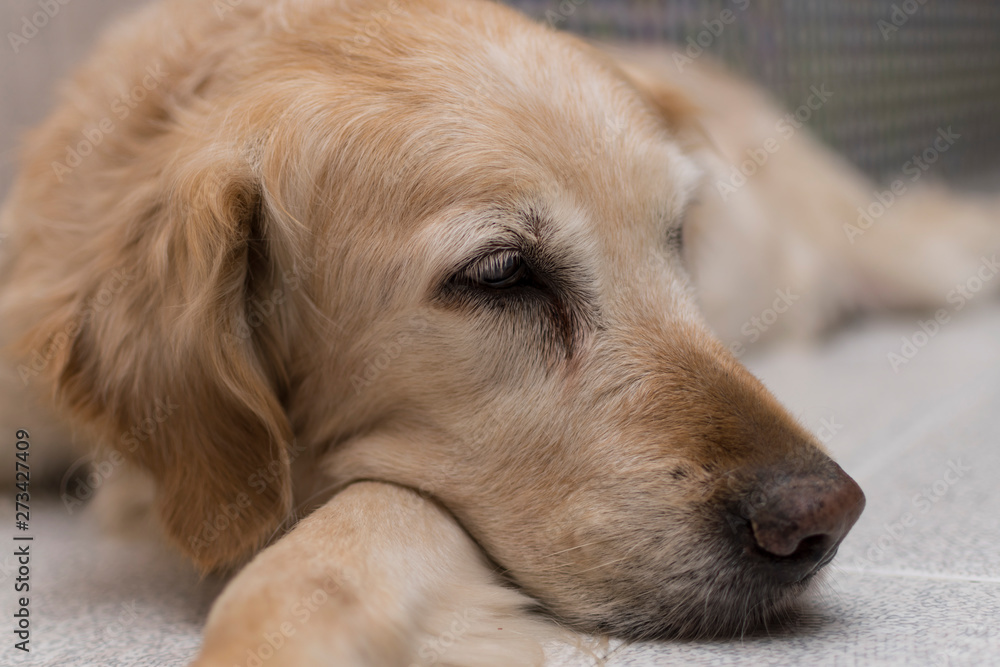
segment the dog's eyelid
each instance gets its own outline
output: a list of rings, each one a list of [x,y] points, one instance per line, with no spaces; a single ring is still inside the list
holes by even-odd
[[[480,244],[477,248],[467,255],[466,259],[458,263],[451,272],[454,275],[466,274],[494,258],[516,256],[520,258],[526,263],[531,264],[530,258],[537,256],[537,250],[533,242],[513,232],[510,236],[495,237]]]
[[[669,249],[676,252],[682,252],[684,247],[684,224],[683,220],[679,220],[669,226],[666,233],[666,243]]]
[[[472,264],[457,276],[473,284],[483,287],[498,289],[508,288],[517,285],[530,275],[530,269],[522,253],[517,250],[501,250],[495,252],[491,252]]]
[[[682,253],[684,249],[684,233],[688,217],[691,211],[699,205],[700,201],[695,197],[691,197],[686,200],[679,212],[668,214],[664,214],[661,219],[664,220],[663,227],[665,230],[663,237],[668,248],[677,252]]]

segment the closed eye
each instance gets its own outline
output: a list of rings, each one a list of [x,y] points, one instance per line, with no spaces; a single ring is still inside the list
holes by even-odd
[[[679,223],[670,228],[666,238],[667,246],[671,251],[683,256],[684,246],[684,223]]]
[[[516,250],[498,250],[478,259],[459,273],[456,277],[470,285],[496,290],[508,289],[529,281],[532,276],[528,263],[520,251]]]
[[[439,306],[490,319],[480,320],[480,326],[501,327],[522,337],[523,344],[568,358],[585,335],[597,326],[596,298],[592,289],[593,279],[583,266],[573,261],[569,251],[545,247],[530,235],[511,235],[494,237],[461,264],[457,265],[433,293],[433,301]]]

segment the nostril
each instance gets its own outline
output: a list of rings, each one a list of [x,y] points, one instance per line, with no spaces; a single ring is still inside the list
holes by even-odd
[[[772,555],[787,558],[799,558],[824,553],[835,540],[831,535],[812,532],[799,521],[760,512],[757,517],[751,520],[751,527],[755,544],[764,551]]]
[[[757,524],[751,523],[756,545],[771,555],[792,560],[819,560],[827,553],[834,542],[829,535],[823,534],[809,535],[800,539],[792,532],[791,534],[774,531],[762,530]]]
[[[795,551],[788,556],[790,558],[806,558],[811,559],[819,555],[820,558],[829,551],[831,544],[829,536],[821,534],[807,537],[801,541]]]
[[[864,494],[855,482],[837,466],[833,474],[784,477],[765,486],[761,500],[753,505],[747,513],[755,544],[764,551],[774,556],[795,561],[821,561],[843,540],[862,512],[865,502]]]

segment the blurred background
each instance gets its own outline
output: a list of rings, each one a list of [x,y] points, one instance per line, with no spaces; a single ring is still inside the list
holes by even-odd
[[[993,0],[640,0],[508,0],[513,5],[549,24],[602,40],[671,41],[694,55],[703,51],[765,86],[788,108],[796,108],[809,96],[811,87],[825,84],[835,97],[808,121],[811,129],[877,180],[885,181],[896,175],[910,158],[932,143],[939,128],[949,126],[964,137],[934,165],[933,178],[972,185],[1000,169],[1000,2]],[[112,17],[144,0],[6,0],[0,12],[4,38],[0,51],[0,193],[5,192],[12,176],[13,149],[20,133],[37,121],[50,107],[53,84],[85,55],[100,27]],[[43,7],[59,8],[50,18]]]
[[[633,0],[511,0],[513,4],[551,24],[603,40],[670,41],[692,55],[701,49],[769,89],[788,108],[797,108],[810,94],[810,87],[825,84],[835,97],[809,121],[811,129],[877,180],[893,178],[914,153],[922,152],[935,138],[938,128],[951,126],[964,138],[935,165],[935,175],[943,179],[971,178],[1000,167],[1000,2],[993,0]]]

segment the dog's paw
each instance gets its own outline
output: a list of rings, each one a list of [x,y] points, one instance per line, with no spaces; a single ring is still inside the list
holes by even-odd
[[[475,667],[543,665],[545,641],[573,640],[571,633],[529,611],[533,603],[527,596],[503,586],[474,543],[458,524],[434,503],[409,490],[386,484],[360,483],[347,488],[250,563],[229,585],[214,605],[207,624],[202,654],[193,664],[197,667],[263,666],[272,667],[389,667]]]
[[[871,204],[867,216],[864,212],[856,225],[850,226],[852,247],[855,251],[863,286],[876,306],[931,309],[944,307],[956,313],[967,305],[986,302],[1000,294],[1000,280],[995,280],[1000,272],[1000,198],[993,196],[976,196],[959,194],[940,186],[925,186],[914,190],[886,206]]]
[[[419,619],[415,646],[411,647],[409,667],[508,667],[512,665],[543,665],[545,661],[543,645],[548,642],[572,642],[575,636],[552,622],[527,611],[535,603],[522,594],[498,585],[488,571],[475,572],[469,567],[465,572],[456,572],[456,577],[429,608],[429,613]]]

